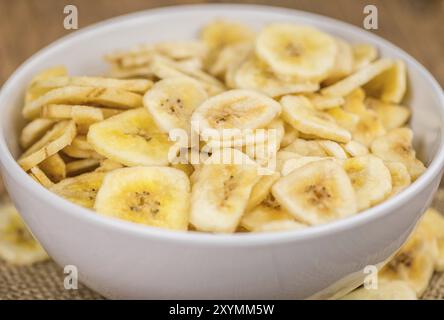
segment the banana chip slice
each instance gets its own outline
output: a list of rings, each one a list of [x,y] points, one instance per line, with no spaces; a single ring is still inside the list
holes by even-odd
[[[240,65],[234,76],[234,82],[237,88],[244,89],[249,89],[258,91],[273,97],[277,97],[288,94],[316,92],[319,88],[319,84],[314,82],[304,81],[297,79],[293,79],[290,77],[280,78],[266,65],[258,59],[254,57],[252,57]]]
[[[417,300],[416,293],[406,282],[394,280],[395,281],[382,281],[378,282],[378,289],[368,289],[364,287],[361,287],[355,290],[341,298],[341,300]]]
[[[71,143],[76,134],[76,127],[74,121],[64,121],[57,124],[38,141],[29,148],[21,157],[18,161],[19,165],[26,171],[38,165],[51,156],[57,153]]]
[[[383,101],[389,103],[393,103],[397,104],[401,102],[405,94],[407,85],[406,67],[404,62],[396,59],[392,67],[377,76],[365,85],[365,89],[369,95],[374,97],[379,98]]]
[[[105,173],[99,172],[93,172],[84,174],[71,178],[65,179],[49,188],[49,190],[66,199],[74,203],[87,208],[93,208],[96,198],[97,193],[102,183]]]
[[[114,170],[106,175],[98,193],[95,204],[95,208],[99,214],[121,219],[141,224],[177,230],[186,230],[188,226],[189,216],[188,212],[190,203],[190,183],[186,174],[179,170],[173,168],[163,167],[134,167]]]
[[[28,148],[38,140],[49,130],[54,126],[55,122],[54,120],[47,119],[37,118],[26,125],[23,129],[20,136],[20,146],[25,149]]]
[[[265,175],[261,177],[252,189],[247,206],[244,212],[249,212],[267,198],[271,190],[272,185],[278,180],[281,176],[279,172],[275,172],[270,175]]]
[[[420,226],[423,228],[422,232],[426,233],[428,236],[436,239],[437,249],[437,254],[435,262],[435,269],[439,272],[444,271],[444,216],[439,212],[436,209],[430,208],[424,213]]]
[[[392,184],[390,171],[384,164],[382,160],[372,155],[365,155],[367,156],[356,157],[345,160],[343,167],[349,176],[356,194],[358,210],[364,210],[382,201],[389,195],[392,190]]]
[[[354,90],[360,87],[368,82],[380,74],[387,70],[393,66],[393,61],[389,59],[384,58],[370,64],[357,71],[357,72],[339,81],[332,85],[322,89],[320,93],[327,95],[340,96],[344,96],[350,93]]]
[[[168,140],[168,135],[160,131],[156,125],[149,112],[144,108],[141,108],[133,110],[127,111],[104,121],[94,124],[90,128],[87,137],[87,139],[96,152],[105,157],[123,164],[127,166],[136,166],[143,165],[147,166],[156,165],[168,165],[168,155],[173,143]]]
[[[25,97],[25,103],[28,103],[36,99],[50,90],[50,89],[46,88],[42,88],[36,85],[36,83],[42,80],[50,79],[54,77],[58,77],[65,76],[68,74],[66,67],[62,66],[55,66],[44,70],[40,72],[35,76],[34,76],[29,85],[26,92]]]
[[[402,162],[406,167],[411,177],[412,181],[416,180],[426,169],[423,163],[416,158],[416,153],[412,146],[413,132],[407,128],[398,128],[392,130],[385,135],[375,139],[371,145],[371,152],[385,161]]]
[[[52,186],[54,184],[39,167],[32,167],[30,171],[30,175],[39,183],[46,188],[48,188]]]
[[[386,130],[390,130],[401,127],[406,124],[409,119],[411,114],[410,110],[405,107],[398,105],[386,103],[372,98],[367,98],[365,101],[367,107],[370,109],[375,111],[380,119]]]
[[[19,265],[28,265],[47,260],[48,256],[44,250],[37,241],[36,241],[28,230],[16,209],[11,203],[8,202],[0,205],[0,257],[9,263]]]
[[[382,281],[386,280],[389,281],[398,280],[405,281],[416,293],[420,297],[427,287],[434,271],[436,243],[429,240],[424,237],[421,232],[415,231],[408,241],[403,246],[393,259],[384,266],[378,274],[378,279]]]
[[[66,165],[64,161],[61,156],[57,153],[52,156],[51,156],[39,164],[39,168],[47,175],[50,180],[54,182],[58,182],[66,178]]]
[[[96,159],[83,159],[81,160],[77,160],[70,162],[66,165],[66,172],[67,176],[71,176],[70,177],[79,175],[85,173],[90,172],[98,168],[100,164],[100,160]]]
[[[244,90],[230,90],[216,96],[211,97],[199,106],[192,115],[191,121],[198,124],[201,136],[209,140],[212,134],[217,134],[221,138],[238,138],[243,136],[244,132],[238,132],[246,129],[253,130],[259,128],[263,128],[271,122],[274,118],[280,114],[281,110],[280,104],[274,100],[264,95],[254,91]],[[236,129],[228,132],[223,129]]]
[[[343,168],[333,160],[323,160],[309,163],[291,172],[289,175],[282,178],[275,183],[272,188],[272,193],[276,200],[298,220],[311,224],[320,224],[355,214],[357,211],[357,203],[355,193],[351,182]]]
[[[364,67],[368,65],[372,62],[377,59],[378,55],[377,49],[373,46],[368,44],[357,44],[352,47],[354,64],[353,68],[355,71]]]
[[[259,34],[256,40],[256,53],[262,59],[277,73],[296,77],[307,80],[324,78],[333,67],[336,59],[337,47],[335,40],[330,36],[314,28],[305,26],[300,26],[292,24],[277,23],[266,26]]]
[[[280,100],[283,110],[282,118],[300,132],[324,139],[327,139],[339,142],[347,142],[351,140],[351,134],[346,130],[338,126],[332,118],[326,114],[315,109],[307,98],[303,96],[285,96]]]
[[[259,178],[256,163],[236,149],[223,149],[214,153],[198,171],[198,173],[193,184],[191,202],[191,217],[190,222],[199,231],[231,233],[235,231],[246,208],[249,202],[250,195]]]
[[[294,217],[284,209],[281,206],[273,197],[271,194],[267,194],[261,203],[252,210],[247,212],[242,218],[240,224],[241,226],[249,231],[254,232],[280,231],[285,230],[294,230],[308,227],[300,222],[295,221]]]
[[[384,163],[387,168],[389,169],[391,177],[392,185],[392,190],[390,194],[390,196],[396,195],[397,194],[406,188],[411,184],[411,178],[407,169],[405,165],[400,162],[391,162],[389,161]]]
[[[208,97],[203,87],[197,81],[183,77],[167,78],[156,83],[144,96],[144,105],[148,110],[159,128],[163,131],[167,133],[174,129],[184,129],[188,135],[191,131],[191,116],[196,108]]]
[[[78,105],[89,104],[100,105],[106,107],[128,109],[142,107],[142,95],[119,89],[111,88],[83,87],[77,86],[66,86],[49,91],[35,100],[26,104],[22,112],[23,116],[27,119],[34,119],[40,116],[41,110],[45,105],[52,104],[73,104]]]

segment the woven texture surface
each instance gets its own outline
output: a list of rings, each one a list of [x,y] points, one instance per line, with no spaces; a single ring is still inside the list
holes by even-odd
[[[100,295],[87,288],[86,286],[80,284],[77,290],[68,290],[64,289],[64,277],[63,270],[53,262],[49,261],[31,266],[21,267],[12,266],[0,261],[0,300],[8,299],[21,299],[25,300],[36,299],[103,299]],[[430,283],[429,287],[422,297],[423,299],[434,300],[440,300],[444,299],[444,273],[435,273]],[[440,189],[437,193],[434,200],[433,207],[437,208],[440,212],[444,212],[444,189]]]

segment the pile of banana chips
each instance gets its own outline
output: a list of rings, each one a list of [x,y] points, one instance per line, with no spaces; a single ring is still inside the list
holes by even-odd
[[[310,26],[273,22],[257,32],[238,22],[216,20],[203,27],[197,40],[144,44],[106,55],[110,68],[107,76],[69,76],[63,65],[43,70],[30,81],[26,94],[22,114],[27,123],[19,137],[23,152],[17,162],[34,180],[63,198],[101,214],[145,225],[175,230],[218,233],[294,231],[354,215],[391,198],[406,188],[426,170],[425,166],[417,157],[412,145],[413,131],[406,126],[412,111],[401,104],[406,91],[407,71],[403,61],[378,57],[377,49],[369,44],[352,44]],[[437,240],[444,235],[434,228],[435,223],[422,222],[435,231],[426,232],[418,231],[395,258],[381,272],[381,289],[370,293],[407,298],[417,297],[424,291],[439,257],[442,269],[443,245],[437,246]],[[423,221],[435,220],[442,225],[442,217],[430,210]],[[347,297],[361,297],[371,291],[359,289]]]

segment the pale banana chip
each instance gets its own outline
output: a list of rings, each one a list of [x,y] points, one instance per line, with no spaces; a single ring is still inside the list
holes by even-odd
[[[96,198],[97,193],[102,183],[105,173],[99,172],[94,172],[90,173],[86,173],[72,178],[67,178],[49,188],[49,190],[62,197],[78,205],[88,208],[92,209],[94,205]]]
[[[49,104],[92,104],[106,107],[126,109],[137,108],[142,106],[142,95],[119,89],[111,88],[79,87],[81,86],[67,86],[49,91],[32,102],[26,104],[22,112],[23,116],[27,119],[35,119],[40,115],[42,107]]]
[[[322,89],[320,93],[327,95],[340,96],[344,96],[350,93],[355,89],[360,87],[368,82],[378,75],[387,70],[393,65],[393,61],[389,59],[384,58],[370,64],[366,66],[349,76],[339,81],[332,85]]]
[[[298,220],[310,224],[320,224],[352,215],[357,212],[357,203],[355,194],[351,182],[343,168],[333,160],[323,160],[309,163],[293,171],[287,176],[283,177],[274,184],[272,188],[272,193],[276,200]]]
[[[90,172],[98,168],[100,164],[100,160],[96,159],[86,158],[88,159],[77,160],[70,162],[66,164],[66,175],[70,177],[75,176],[77,176],[84,173]]]
[[[370,96],[378,98],[387,103],[393,103],[397,104],[401,102],[406,92],[407,82],[406,67],[404,62],[396,59],[392,67],[377,76],[365,85],[364,87],[366,91]]]
[[[333,68],[329,72],[328,78],[323,82],[328,83],[333,83],[347,76],[352,73],[354,65],[354,59],[352,46],[348,43],[342,39],[336,38],[337,51]]]
[[[190,183],[186,174],[179,170],[173,168],[163,167],[133,167],[119,169],[109,172],[105,177],[98,193],[96,201],[94,206],[98,213],[104,215],[146,225],[171,229],[176,230],[187,230],[189,219],[188,211],[190,204]]]
[[[149,112],[144,108],[138,108],[140,109],[130,110],[91,126],[87,136],[87,140],[97,153],[105,157],[128,166],[139,166],[168,165],[168,158],[170,149],[174,144],[169,141],[167,134],[159,130]]]
[[[368,148],[364,145],[356,141],[352,140],[345,144],[343,144],[343,147],[346,152],[352,157],[364,156],[368,154],[369,154],[369,152]]]
[[[20,136],[20,143],[21,147],[25,149],[30,147],[34,143],[42,137],[47,131],[51,129],[55,122],[54,120],[47,119],[37,118],[26,125],[23,129]]]
[[[49,90],[62,87],[72,86],[104,88],[110,88],[119,89],[142,94],[144,93],[152,86],[153,82],[149,80],[143,79],[133,79],[125,80],[109,78],[97,77],[51,77],[53,78],[39,80],[34,83],[34,86],[40,88]]]
[[[7,262],[16,265],[29,265],[47,260],[48,256],[41,246],[33,237],[27,228],[13,204],[9,202],[7,202],[0,205],[0,258],[4,259]]]
[[[411,288],[407,282],[396,280],[392,281],[379,281],[376,289],[361,287],[355,290],[341,298],[341,300],[418,300],[415,291]]]
[[[50,180],[57,183],[58,182],[66,178],[66,165],[64,161],[61,156],[57,153],[56,153],[45,160],[39,164],[39,168],[47,175]]]
[[[34,76],[29,85],[26,92],[25,97],[25,103],[28,103],[36,99],[50,90],[47,88],[41,88],[35,85],[39,81],[53,78],[54,77],[67,76],[68,72],[65,66],[56,66],[44,70],[40,72],[35,76]]]
[[[256,53],[262,59],[277,73],[296,77],[307,80],[325,78],[334,65],[337,51],[337,45],[333,37],[312,27],[281,23],[275,23],[267,26],[260,32],[256,40]]]
[[[26,171],[38,165],[49,157],[57,153],[71,143],[76,134],[76,127],[73,121],[64,121],[57,124],[38,141],[29,148],[21,157],[18,161],[19,165]]]
[[[375,139],[371,145],[371,152],[385,161],[394,161],[403,163],[406,167],[413,181],[417,179],[426,169],[423,163],[416,158],[416,153],[412,146],[413,132],[407,128],[398,128],[392,130],[385,135]]]
[[[40,184],[46,188],[48,188],[52,186],[54,184],[39,167],[34,167],[30,169],[30,171],[33,176]]]
[[[356,195],[358,210],[364,210],[384,200],[392,191],[392,186],[391,175],[389,170],[381,159],[371,155],[366,155],[345,160],[343,166],[351,181]]]
[[[339,142],[348,142],[351,138],[351,134],[346,130],[338,126],[332,118],[327,114],[315,109],[309,100],[303,96],[285,96],[280,100],[283,109],[282,118],[300,132],[318,137],[318,138],[327,139]]]
[[[406,124],[409,119],[411,114],[410,110],[403,106],[393,104],[385,103],[381,101],[371,98],[367,98],[365,101],[367,107],[375,111],[378,115],[380,119],[386,130],[389,130],[401,127]]]
[[[253,187],[245,211],[248,212],[257,206],[266,199],[270,192],[272,186],[281,176],[279,172],[275,172],[270,175],[265,175],[261,176],[257,183]]]
[[[376,59],[378,55],[377,49],[373,46],[369,44],[357,44],[353,46],[352,47],[354,64],[353,68],[355,71],[364,67],[368,65]]]
[[[386,164],[385,165],[389,170],[391,175],[392,185],[392,190],[390,194],[390,196],[396,195],[397,194],[406,188],[411,184],[411,178],[407,169],[405,165],[400,162],[395,162],[388,161],[384,163]]]

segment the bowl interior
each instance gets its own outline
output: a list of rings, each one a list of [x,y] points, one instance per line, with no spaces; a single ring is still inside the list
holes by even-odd
[[[20,112],[23,105],[23,98],[26,87],[32,76],[41,70],[51,66],[62,64],[68,67],[70,74],[77,75],[98,75],[107,73],[107,65],[102,58],[105,54],[120,49],[125,49],[137,44],[169,40],[183,40],[196,38],[201,27],[206,23],[218,18],[224,18],[243,22],[258,30],[264,25],[273,22],[289,22],[314,26],[353,43],[370,43],[377,47],[381,56],[401,59],[406,62],[409,76],[409,92],[404,103],[414,110],[410,123],[415,133],[414,143],[420,158],[428,165],[433,159],[442,145],[442,130],[441,125],[444,121],[441,89],[427,71],[406,53],[382,39],[366,31],[335,20],[303,12],[267,7],[255,6],[216,5],[212,6],[187,6],[153,10],[120,17],[81,30],[61,39],[35,55],[19,68],[6,84],[0,97],[0,106],[1,112],[0,125],[6,144],[14,157],[19,156],[18,134],[23,125],[23,120]]]

